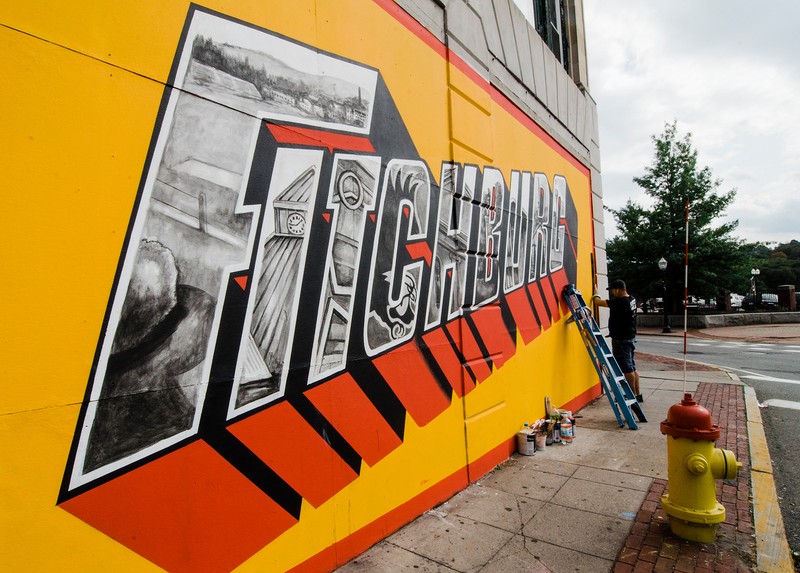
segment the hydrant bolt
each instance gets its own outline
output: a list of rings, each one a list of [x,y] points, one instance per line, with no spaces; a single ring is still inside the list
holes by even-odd
[[[694,453],[686,457],[686,467],[692,474],[699,475],[706,473],[709,469],[709,464],[705,457],[700,454]]]

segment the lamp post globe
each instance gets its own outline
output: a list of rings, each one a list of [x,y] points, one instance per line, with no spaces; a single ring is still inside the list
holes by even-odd
[[[758,303],[758,292],[756,292],[756,277],[761,274],[761,269],[750,269],[750,276],[752,277],[750,280],[750,289],[753,294],[753,308],[758,308],[759,304]]]
[[[757,303],[757,297],[756,278],[760,273],[760,269],[754,267],[751,271],[751,288],[754,298],[754,304]]]
[[[667,306],[666,271],[668,263],[664,257],[661,257],[657,264],[662,274],[662,292],[663,327],[662,332],[665,333],[671,333],[671,329],[667,311]]]

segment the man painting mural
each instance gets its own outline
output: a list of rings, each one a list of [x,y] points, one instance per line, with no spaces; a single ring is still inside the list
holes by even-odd
[[[599,305],[610,309],[609,328],[609,334],[612,340],[612,352],[620,367],[638,402],[643,402],[643,397],[640,391],[639,378],[634,359],[636,328],[636,316],[637,308],[636,299],[627,293],[625,281],[618,279],[611,282],[609,288],[611,298],[606,300],[596,293],[591,299]]]

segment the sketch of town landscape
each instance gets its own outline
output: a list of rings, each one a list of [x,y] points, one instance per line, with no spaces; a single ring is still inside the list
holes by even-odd
[[[311,49],[263,32],[256,32],[261,37],[254,38],[252,29],[239,26],[235,35],[230,33],[231,22],[199,13],[193,26],[196,31],[192,41],[191,58],[186,69],[183,89],[233,107],[251,115],[259,115],[271,119],[367,134],[369,129],[378,72],[327,56]]]
[[[331,57],[264,31],[196,10],[180,56],[174,89],[170,90],[152,161],[148,165],[119,279],[101,342],[72,469],[71,487],[77,487],[195,435],[203,407],[226,286],[231,273],[248,269],[254,245],[259,209],[273,210],[276,195],[262,205],[243,204],[256,136],[265,118],[355,133],[368,133],[377,80],[377,71]],[[308,204],[316,191],[319,157],[310,162],[295,154],[285,162],[300,169],[281,196],[297,192],[290,220],[279,219],[279,229],[259,236],[271,241],[265,257],[269,260],[274,252],[299,254]],[[276,394],[275,380],[285,379],[280,369],[290,328],[263,303],[254,309],[273,330],[262,338],[262,356],[278,357],[261,365],[265,386],[240,389],[239,403],[258,404]],[[260,295],[269,297],[270,287],[261,281]],[[277,292],[295,293],[292,287],[283,285]]]

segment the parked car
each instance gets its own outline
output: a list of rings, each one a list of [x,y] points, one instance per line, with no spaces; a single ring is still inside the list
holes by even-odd
[[[643,312],[649,312],[653,313],[658,311],[659,313],[663,311],[663,298],[652,298],[647,300],[643,303],[642,308]]]
[[[732,310],[741,310],[743,305],[743,300],[745,297],[739,294],[731,293],[730,298],[730,304]]]
[[[764,310],[778,310],[778,298],[777,294],[767,293],[762,293],[757,295],[750,294],[745,296],[742,302],[742,306],[745,311]]]

